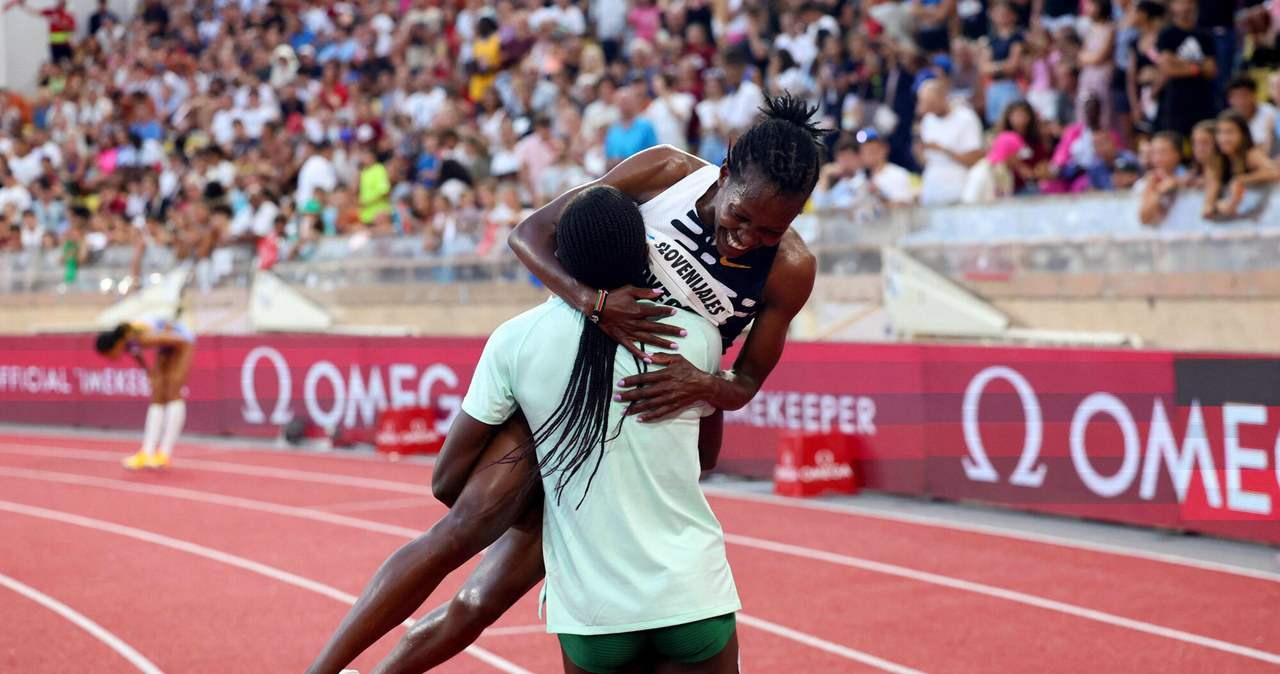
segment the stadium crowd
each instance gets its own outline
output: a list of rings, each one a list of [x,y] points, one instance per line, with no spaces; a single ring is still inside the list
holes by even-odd
[[[286,258],[305,259],[321,236],[421,235],[423,255],[503,255],[507,232],[533,209],[649,146],[667,142],[719,164],[736,136],[751,124],[767,90],[809,96],[835,134],[811,207],[849,210],[859,222],[901,204],[943,205],[1029,194],[1134,189],[1142,193],[1143,222],[1157,223],[1181,188],[1204,185],[1213,192],[1205,217],[1233,216],[1249,186],[1280,178],[1272,159],[1280,150],[1279,0],[515,0],[201,0],[171,3],[143,0],[134,16],[118,17],[101,1],[95,14],[76,18],[62,5],[32,7],[38,0],[10,0],[5,11],[27,11],[48,22],[50,51],[34,95],[0,91],[0,250],[59,251],[68,281],[107,246],[170,246],[178,259],[207,259],[219,246],[256,245],[260,267]]]

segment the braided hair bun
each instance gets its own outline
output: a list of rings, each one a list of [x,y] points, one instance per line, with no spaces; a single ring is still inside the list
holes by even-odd
[[[730,150],[727,161],[731,174],[741,175],[750,167],[754,167],[782,196],[807,198],[816,185],[821,164],[823,147],[822,140],[830,131],[820,128],[812,118],[819,108],[809,106],[805,101],[787,93],[777,96],[766,96],[761,118],[737,139]]]

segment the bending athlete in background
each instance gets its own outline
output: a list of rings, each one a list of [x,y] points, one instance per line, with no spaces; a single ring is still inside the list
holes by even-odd
[[[128,352],[147,373],[152,391],[152,401],[147,410],[141,450],[122,461],[127,469],[168,468],[174,446],[185,422],[186,408],[184,392],[195,349],[195,335],[175,319],[171,321],[152,315],[143,315],[134,320],[121,324],[113,330],[99,333],[94,348],[109,359],[116,360]],[[142,353],[148,349],[155,349],[154,361],[149,365]]]
[[[796,98],[768,98],[763,117],[735,142],[722,168],[666,145],[629,157],[601,179],[567,192],[529,217],[512,234],[511,245],[519,257],[551,291],[585,315],[594,315],[601,294],[572,277],[555,256],[555,224],[568,202],[581,190],[596,184],[612,186],[639,203],[650,241],[650,270],[662,289],[626,286],[610,290],[598,315],[600,329],[635,355],[664,368],[627,377],[618,396],[643,423],[660,421],[701,402],[721,410],[736,410],[751,400],[780,358],[791,321],[808,299],[815,277],[816,261],[790,225],[802,210],[815,184],[821,162],[821,132],[810,120],[814,111]],[[376,672],[422,672],[458,654],[542,578],[540,513],[522,496],[531,466],[518,470],[473,470],[499,460],[529,438],[527,427],[513,421],[497,431],[463,422],[450,429],[450,438],[466,446],[488,445],[477,462],[435,466],[432,491],[452,509],[428,531],[388,559],[308,671],[312,674],[334,674],[417,609],[447,574],[487,547],[484,557],[454,599],[418,622]],[[644,345],[677,349],[669,336],[679,335],[682,328],[654,321],[677,310],[644,302],[653,300],[683,306],[718,324],[725,349],[749,322],[753,325],[732,369],[705,373],[678,354],[645,353]]]

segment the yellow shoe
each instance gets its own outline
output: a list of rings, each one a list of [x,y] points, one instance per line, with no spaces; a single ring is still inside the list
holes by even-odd
[[[169,458],[160,452],[157,452],[150,457],[146,458],[144,464],[146,468],[155,469],[165,469],[169,467],[170,463]]]
[[[138,470],[146,467],[147,461],[147,456],[143,451],[139,450],[138,452],[123,459],[122,464],[127,469],[134,470]]]

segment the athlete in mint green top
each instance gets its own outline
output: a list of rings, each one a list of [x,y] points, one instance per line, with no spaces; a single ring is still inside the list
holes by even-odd
[[[698,447],[699,417],[711,408],[690,408],[666,422],[644,424],[622,419],[623,403],[611,404],[608,419],[609,434],[619,427],[618,435],[605,444],[603,459],[584,495],[590,470],[579,471],[567,484],[557,500],[555,476],[543,476],[545,496],[543,547],[546,573],[545,599],[548,632],[589,635],[637,631],[688,623],[734,612],[741,607],[725,554],[722,530],[697,482],[700,474]],[[556,297],[504,324],[489,337],[461,410],[482,423],[501,426],[519,406],[533,429],[545,424],[560,401],[576,362],[573,346],[583,329],[584,316]],[[720,364],[721,341],[717,328],[692,312],[682,311],[668,321],[687,330],[678,350],[694,365],[709,372]],[[639,372],[634,357],[619,347],[614,360],[614,380]],[[550,440],[536,446],[540,461],[557,445]]]
[[[447,573],[488,545],[484,561],[504,570],[488,584],[514,601],[544,575],[548,630],[560,636],[566,674],[614,674],[645,666],[662,673],[736,674],[738,653],[735,616],[740,604],[724,550],[723,533],[697,483],[702,470],[716,464],[724,413],[706,406],[690,407],[661,422],[625,417],[625,406],[613,398],[617,379],[657,367],[644,364],[576,310],[556,297],[502,325],[489,339],[432,475],[433,491],[451,510],[425,533],[396,551],[380,568],[307,673],[333,674],[418,607]],[[575,278],[600,289],[635,283],[649,266],[643,219],[634,202],[614,187],[597,186],[581,191],[565,209],[555,235],[558,255]],[[690,311],[669,309],[673,326],[679,326],[678,350],[692,367],[715,370],[721,354],[719,333],[713,325]],[[492,623],[486,614],[467,621],[451,620],[452,609],[425,617],[374,672],[378,674],[407,674],[431,668],[441,660],[420,657],[419,625]],[[452,644],[473,642],[479,632],[444,632]],[[457,604],[462,612],[483,606],[489,599],[472,597]]]

